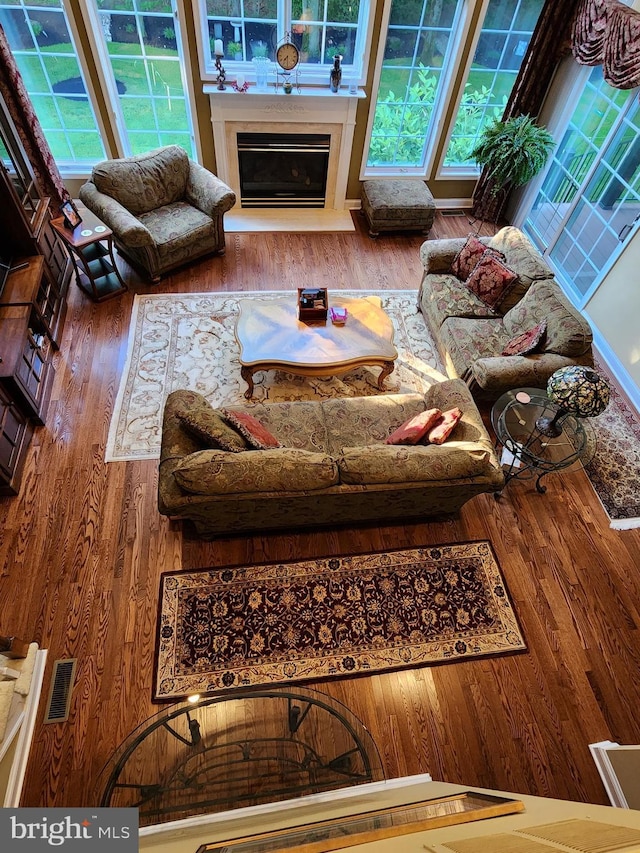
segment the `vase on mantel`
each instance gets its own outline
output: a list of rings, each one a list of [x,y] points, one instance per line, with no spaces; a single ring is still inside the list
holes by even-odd
[[[334,55],[334,64],[330,72],[330,88],[331,92],[337,93],[340,87],[342,76],[342,71],[341,62],[343,58],[342,55]]]

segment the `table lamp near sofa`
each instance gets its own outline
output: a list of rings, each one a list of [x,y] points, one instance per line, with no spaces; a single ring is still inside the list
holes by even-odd
[[[562,421],[569,415],[580,418],[594,417],[602,413],[609,403],[610,395],[610,388],[607,380],[590,367],[575,365],[556,370],[547,381],[547,398],[559,408],[553,418],[541,417],[536,423],[537,430],[545,436],[556,437],[562,433]]]

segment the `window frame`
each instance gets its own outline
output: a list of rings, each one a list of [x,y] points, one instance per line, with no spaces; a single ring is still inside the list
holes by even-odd
[[[78,0],[81,9],[88,23],[86,29],[92,55],[98,59],[95,63],[96,73],[100,83],[101,93],[107,102],[110,118],[109,128],[115,141],[115,151],[109,151],[108,157],[122,157],[131,156],[128,143],[128,134],[117,89],[110,56],[107,49],[105,40],[97,35],[101,30],[98,6],[93,0]],[[177,0],[172,0],[172,16],[176,25],[176,43],[180,45],[178,61],[185,97],[186,109],[190,124],[190,136],[197,161],[202,162],[200,134],[196,132],[197,122],[195,107],[195,93],[190,74],[186,74],[186,65],[189,60],[189,53],[183,4]],[[62,0],[66,7],[71,0]]]
[[[342,63],[343,81],[352,80],[360,86],[365,83],[370,56],[375,9],[375,0],[360,0],[360,17],[355,26],[356,37],[353,63]],[[206,0],[192,0],[200,72],[202,81],[207,82],[217,81],[217,73],[210,51],[208,21],[206,10]],[[329,73],[332,63],[300,63],[298,67],[298,82],[301,87],[308,86],[326,85],[328,90]],[[224,56],[222,60],[228,80],[233,78],[236,73],[240,73],[251,82],[255,82],[255,67],[251,60],[236,61]],[[281,44],[291,29],[291,0],[277,0],[277,29],[279,36],[277,44]],[[276,63],[272,61],[272,70],[274,74],[278,67]]]
[[[426,178],[432,173],[436,159],[436,154],[442,141],[442,133],[437,130],[443,121],[455,90],[455,81],[465,46],[468,40],[475,7],[474,0],[461,0],[451,27],[451,35],[443,69],[443,81],[434,103],[431,123],[431,127],[436,129],[435,133],[430,133],[426,143],[423,164],[419,166],[368,166],[369,151],[376,111],[392,4],[394,0],[385,0],[377,49],[377,56],[372,85],[371,104],[369,112],[359,177],[360,181],[375,177],[383,178],[404,177]],[[450,123],[449,135],[453,126],[453,118]],[[489,0],[481,0],[484,5],[488,4]]]

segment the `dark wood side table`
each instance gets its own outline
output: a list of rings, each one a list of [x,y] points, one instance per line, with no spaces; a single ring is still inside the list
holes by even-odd
[[[62,239],[70,254],[76,274],[77,285],[96,303],[119,295],[128,289],[118,270],[113,253],[113,232],[94,214],[85,207],[78,207],[82,222],[72,230],[67,228],[62,217],[52,220],[51,225]]]

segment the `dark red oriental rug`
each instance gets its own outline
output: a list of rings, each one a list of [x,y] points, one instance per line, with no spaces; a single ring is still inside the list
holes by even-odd
[[[173,700],[192,694],[343,676],[447,662],[524,650],[525,643],[489,541],[261,565],[174,572],[162,574],[154,693],[156,701]]]

